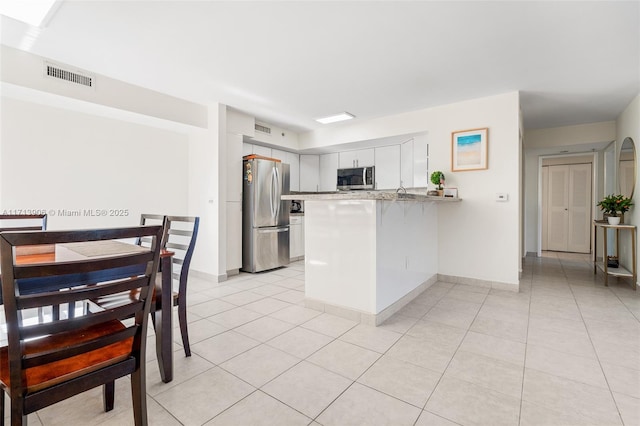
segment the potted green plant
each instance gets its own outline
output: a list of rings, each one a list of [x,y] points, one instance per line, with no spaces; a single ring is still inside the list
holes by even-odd
[[[610,224],[619,224],[621,220],[621,216],[617,214],[619,213],[622,215],[633,206],[631,199],[620,194],[615,195],[611,194],[607,196],[597,204],[605,214],[605,216]]]
[[[445,174],[440,171],[435,171],[431,174],[430,179],[433,184],[437,186],[438,194],[438,195],[442,196],[443,194],[443,187],[445,183]]]

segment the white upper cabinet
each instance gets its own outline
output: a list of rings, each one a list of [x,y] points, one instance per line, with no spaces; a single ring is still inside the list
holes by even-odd
[[[373,148],[368,149],[356,150],[340,152],[339,155],[339,168],[343,168],[364,167],[373,166],[375,162],[375,153]]]
[[[319,155],[319,191],[336,191],[337,187],[338,153],[332,153],[328,154]]]
[[[376,189],[386,190],[389,189],[396,189],[400,186],[401,174],[401,149],[399,145],[388,146],[375,148],[375,169]]]
[[[319,188],[319,155],[300,155],[300,191],[305,192],[317,192]]]
[[[401,160],[400,164],[401,168],[401,183],[405,188],[414,186],[414,163],[413,148],[414,142],[412,138],[400,145],[401,151]]]

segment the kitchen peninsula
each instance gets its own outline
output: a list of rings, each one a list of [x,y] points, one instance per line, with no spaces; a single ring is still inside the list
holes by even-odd
[[[333,193],[300,193],[281,196],[285,200],[297,199],[305,201],[305,304],[309,307],[347,317],[372,325],[379,325],[437,280],[438,258],[437,205],[443,202],[459,202],[460,198],[447,198],[391,191],[350,191]]]

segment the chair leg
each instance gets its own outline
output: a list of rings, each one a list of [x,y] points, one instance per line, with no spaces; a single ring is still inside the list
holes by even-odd
[[[5,391],[2,389],[0,389],[0,426],[4,426],[5,410]]]
[[[16,397],[17,398],[11,398],[11,426],[18,426],[27,425],[27,415],[23,413],[22,406],[23,402],[20,398]],[[3,420],[4,422],[4,415]]]
[[[183,301],[181,298],[178,305],[178,312],[179,322],[184,351],[186,357],[190,357],[191,355],[188,333],[187,324],[187,315],[186,303],[183,303]]]
[[[114,406],[115,392],[115,381],[103,384],[103,395],[104,411],[107,412],[113,410]]]
[[[145,370],[143,365],[131,374],[131,387],[134,416],[134,421],[136,426],[147,426],[148,422],[147,415]]]

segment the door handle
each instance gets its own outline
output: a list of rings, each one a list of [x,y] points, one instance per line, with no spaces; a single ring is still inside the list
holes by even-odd
[[[275,176],[275,168],[272,168],[271,181],[271,185],[270,204],[270,208],[272,216],[272,218],[275,218],[276,214],[275,205],[274,207],[275,187],[275,183],[274,181],[276,177]]]
[[[275,194],[276,198],[275,203],[276,208],[275,209],[275,213],[276,218],[279,215],[281,202],[281,191],[280,178],[279,173],[277,167],[274,167],[275,175],[275,181],[276,185],[275,190],[276,188]]]
[[[265,229],[260,229],[257,231],[259,234],[272,233],[280,233],[289,231],[288,227],[284,227],[286,228]]]

